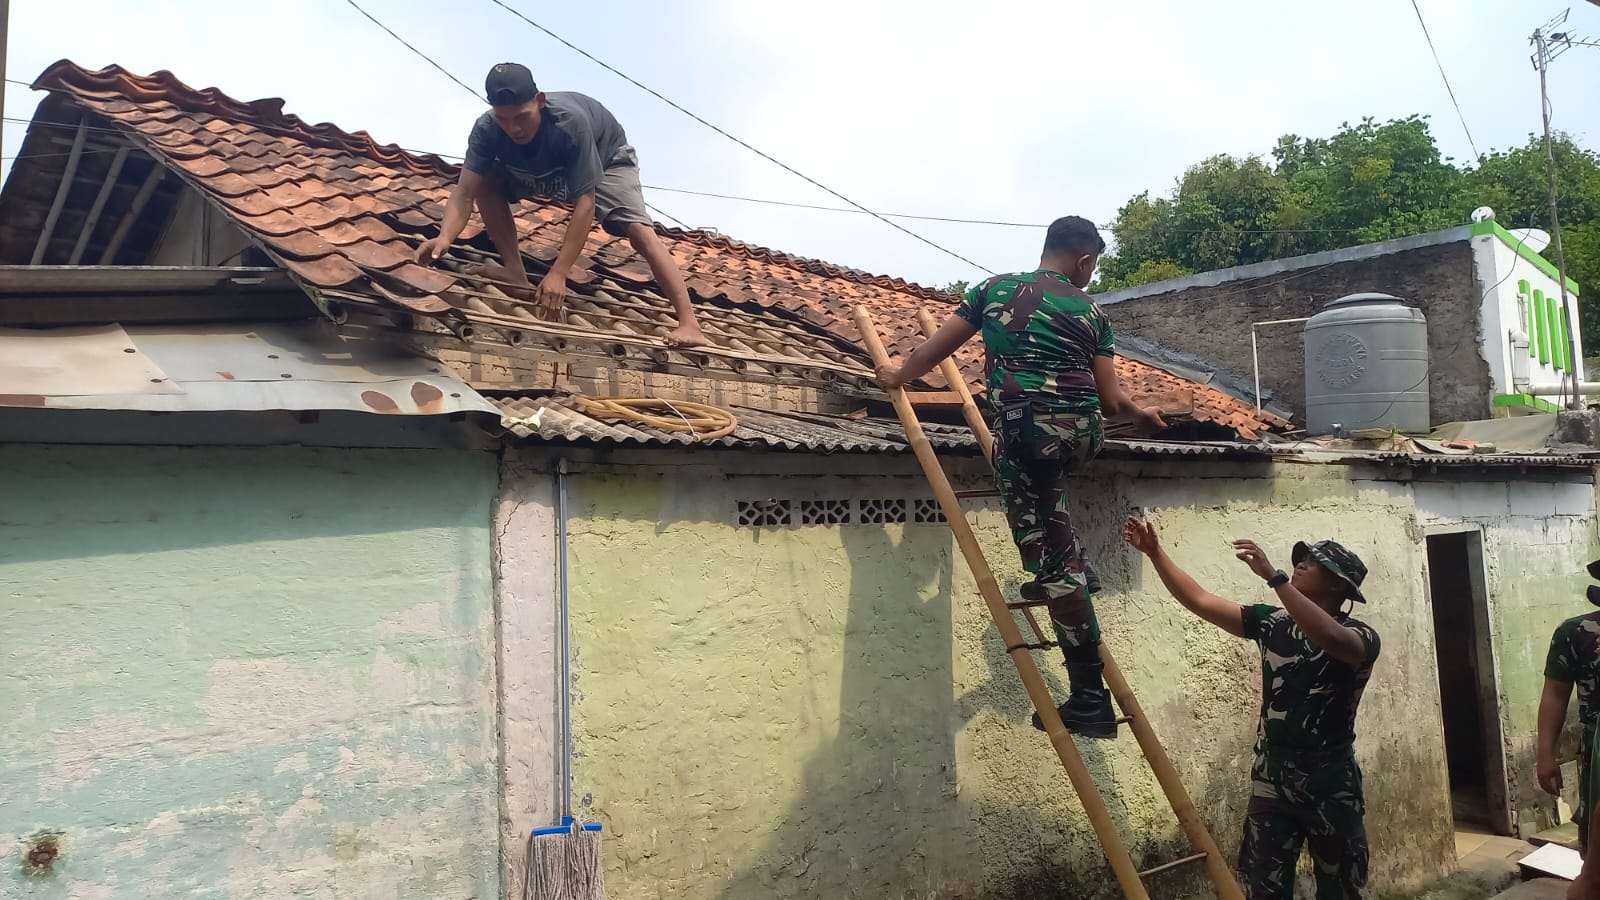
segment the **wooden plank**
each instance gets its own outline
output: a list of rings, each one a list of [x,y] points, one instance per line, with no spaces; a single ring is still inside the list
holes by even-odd
[[[67,196],[71,189],[78,164],[80,160],[87,131],[88,117],[86,113],[81,116],[71,150],[59,185],[52,204],[43,225],[30,261],[30,265],[39,265],[44,257]]]
[[[0,326],[57,326],[112,323],[174,323],[220,321],[291,320],[317,316],[317,309],[299,291],[272,291],[210,294],[180,293],[68,295],[58,294],[0,294]]]

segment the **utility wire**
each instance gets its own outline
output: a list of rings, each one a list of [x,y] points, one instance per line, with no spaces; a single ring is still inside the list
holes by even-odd
[[[382,22],[370,14],[353,0],[345,1],[370,21],[431,65],[437,70],[477,98],[478,92],[455,76],[425,53],[410,43]]]
[[[479,92],[458,78],[427,54],[406,40],[355,2],[355,0],[345,0],[348,4],[404,46],[465,90],[476,99],[482,99]],[[691,229],[680,220],[654,205],[646,203],[647,208],[674,222],[686,230]],[[449,156],[453,159],[462,159],[458,156]],[[442,153],[434,155],[443,157]]]
[[[1441,62],[1417,0],[1412,0],[1412,4],[1440,74],[1473,152],[1475,160],[1481,160],[1482,156],[1477,149],[1471,133],[1447,75]]]
[[[908,235],[952,257],[992,275],[993,271],[937,243],[914,232],[832,189],[713,124],[640,82],[601,60],[500,0],[489,0],[493,3],[577,53],[648,93],[694,120],[838,199]]]
[[[739,202],[856,215],[872,214],[855,208],[823,205],[647,184],[641,186],[649,190],[674,193]],[[1230,234],[1343,234],[1359,232],[1360,228],[1312,228],[1290,229],[1211,228],[1207,229],[1168,229],[1168,233],[1197,235]],[[879,215],[896,218],[945,223],[1038,229],[1049,228],[1047,223],[886,212]],[[78,124],[5,117],[5,122],[75,130]],[[13,156],[0,156],[0,160],[56,158],[71,155],[64,151],[60,152],[18,154]],[[448,160],[461,161],[460,155],[400,147],[403,151],[416,155],[429,155]],[[122,129],[99,126],[86,126],[86,131],[92,134],[125,135]],[[686,229],[690,226],[651,204],[650,208]],[[115,150],[85,149],[81,154],[111,152]]]

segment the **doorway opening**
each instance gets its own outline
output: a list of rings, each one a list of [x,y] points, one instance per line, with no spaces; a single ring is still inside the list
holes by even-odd
[[[1453,813],[1459,831],[1466,827],[1506,836],[1511,832],[1496,672],[1490,639],[1491,634],[1480,531],[1473,530],[1428,535],[1425,540],[1445,746]]]

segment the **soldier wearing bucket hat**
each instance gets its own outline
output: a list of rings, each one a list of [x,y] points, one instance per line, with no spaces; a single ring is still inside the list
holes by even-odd
[[[1596,733],[1600,718],[1600,612],[1592,611],[1565,620],[1556,627],[1550,642],[1545,667],[1545,682],[1539,710],[1536,752],[1536,773],[1539,784],[1548,793],[1559,796],[1564,786],[1557,750],[1565,726],[1572,691],[1576,685],[1578,696],[1579,745],[1578,750],[1579,802],[1572,815],[1578,827],[1580,851],[1586,854],[1589,843],[1589,825],[1596,803],[1600,801],[1600,791],[1595,782],[1600,779],[1600,769],[1592,758],[1596,751]],[[1591,605],[1600,606],[1600,584],[1588,586],[1586,594]],[[1590,577],[1600,581],[1600,559],[1587,564]]]
[[[1298,542],[1292,548],[1293,575],[1275,568],[1259,545],[1249,540],[1233,541],[1234,554],[1275,591],[1281,604],[1239,605],[1206,590],[1167,556],[1152,525],[1138,517],[1127,519],[1124,540],[1148,557],[1167,590],[1187,609],[1230,634],[1255,641],[1261,655],[1262,692],[1252,784],[1238,866],[1248,900],[1289,900],[1294,896],[1296,867],[1303,846],[1313,857],[1317,900],[1344,900],[1360,896],[1367,880],[1368,857],[1362,773],[1353,751],[1357,708],[1381,648],[1377,631],[1346,613],[1346,604],[1367,601],[1361,589],[1368,570],[1357,555],[1335,541]]]

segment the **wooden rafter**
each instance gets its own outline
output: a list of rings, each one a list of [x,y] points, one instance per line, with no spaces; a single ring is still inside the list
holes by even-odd
[[[131,205],[100,258],[99,265],[111,265],[135,223],[166,173],[164,166],[158,161],[152,160],[153,166],[151,171],[140,188]]]
[[[53,202],[41,231],[31,258],[31,265],[41,264],[67,196],[73,183],[87,133],[88,116],[84,115],[80,119],[65,168]]]
[[[93,203],[68,261],[68,265],[78,265],[99,220],[108,199],[115,185],[131,148],[124,146],[119,149],[114,157],[107,175]]]

